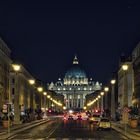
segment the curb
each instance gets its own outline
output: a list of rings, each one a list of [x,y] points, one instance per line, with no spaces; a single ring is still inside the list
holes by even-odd
[[[140,137],[134,134],[126,132],[126,135],[123,129],[122,131],[122,129],[117,127],[113,125],[112,126],[113,129],[121,134],[131,140],[139,140],[140,138]]]
[[[15,129],[12,130],[9,136],[7,132],[4,133],[6,134],[2,134],[0,137],[0,140],[5,139],[10,139],[11,138],[18,133],[19,133],[26,130],[30,129],[39,125],[46,123],[50,121],[49,119],[45,119],[47,120],[43,120],[39,122],[35,123],[35,122],[32,124],[28,124],[25,126],[19,127]]]
[[[45,120],[43,119],[39,120],[36,120],[30,123],[23,123],[23,124],[18,126],[14,128],[12,126],[10,127],[11,131],[12,131],[23,128],[24,127],[35,124],[41,122],[43,122]],[[6,134],[7,134],[7,129],[9,128],[6,129],[2,132],[0,132],[0,136]]]

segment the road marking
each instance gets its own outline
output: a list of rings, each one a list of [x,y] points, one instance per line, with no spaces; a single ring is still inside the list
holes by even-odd
[[[9,137],[8,139],[12,139],[18,135],[16,134],[14,135]]]
[[[46,138],[48,139],[56,130],[59,126],[61,124],[59,123],[54,129],[50,130],[49,134]]]

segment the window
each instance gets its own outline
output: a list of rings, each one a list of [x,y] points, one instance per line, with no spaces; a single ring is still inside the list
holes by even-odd
[[[12,82],[13,85],[15,83],[15,79],[13,77]]]
[[[12,87],[12,95],[14,95],[15,91],[14,87],[13,89]]]

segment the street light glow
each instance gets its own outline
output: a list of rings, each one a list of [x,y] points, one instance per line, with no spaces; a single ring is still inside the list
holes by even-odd
[[[87,108],[85,105],[83,109],[86,110]]]
[[[35,80],[31,79],[27,81],[29,81],[29,84],[34,85],[35,84]]]
[[[123,65],[122,66],[123,71],[127,71],[128,69],[128,65],[125,64]]]
[[[48,99],[52,97],[50,96],[49,94],[47,97]]]
[[[108,92],[109,90],[108,86],[107,88],[106,86],[104,89],[105,92]]]
[[[63,110],[66,110],[66,108],[67,107],[63,106]]]
[[[99,95],[98,98],[99,99],[102,97]]]
[[[21,67],[20,65],[16,64],[12,64],[13,70],[17,72],[20,71]]]
[[[111,83],[113,86],[116,82],[116,80],[114,78],[112,81],[111,79]]]
[[[37,88],[38,92],[42,92],[43,90],[43,88],[41,87],[39,87]]]
[[[103,96],[104,94],[104,92],[101,92],[100,95]]]
[[[47,94],[47,92],[43,92],[43,95],[46,96]]]

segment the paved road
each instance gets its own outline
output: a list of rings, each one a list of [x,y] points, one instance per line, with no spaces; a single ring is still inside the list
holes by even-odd
[[[109,131],[97,131],[96,128],[95,128],[86,121],[63,121],[62,119],[58,118],[53,118],[52,121],[49,122],[40,126],[34,128],[18,134],[13,137],[14,140],[18,139],[22,140],[23,139],[37,139],[41,140],[46,139],[53,140],[58,139],[66,139],[64,140],[70,139],[72,140],[77,139],[81,139],[88,140],[86,139],[101,140],[123,140],[127,139],[120,134],[113,130]]]

